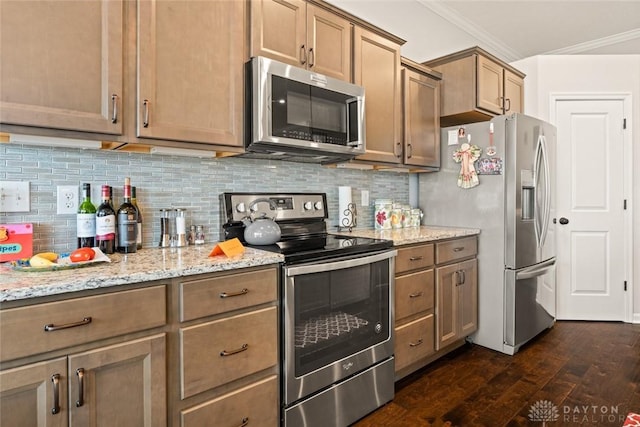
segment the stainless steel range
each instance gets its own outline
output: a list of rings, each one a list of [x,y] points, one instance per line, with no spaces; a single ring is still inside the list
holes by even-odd
[[[242,236],[242,220],[249,215],[247,207],[253,205],[254,213],[274,218],[281,229],[281,240],[275,244],[258,248],[282,253],[285,259],[281,271],[281,393],[282,421],[284,426],[347,426],[392,399],[394,394],[393,321],[393,291],[395,250],[392,241],[327,234],[327,202],[325,193],[222,193],[223,231],[226,239]],[[267,201],[253,203],[260,198]]]

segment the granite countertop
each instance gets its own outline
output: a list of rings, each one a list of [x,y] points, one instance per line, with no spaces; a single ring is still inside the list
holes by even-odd
[[[362,237],[392,240],[395,246],[400,246],[410,244],[431,242],[439,240],[476,235],[480,233],[480,229],[470,228],[432,226],[426,225],[419,227],[405,228],[386,230],[362,229],[354,229],[350,232],[347,230],[331,232],[332,234],[349,235],[356,237]]]
[[[283,261],[283,255],[270,252],[249,248],[241,256],[230,258],[223,255],[208,257],[212,247],[207,245],[181,248],[165,249],[155,248],[143,249],[133,254],[114,254],[108,255],[111,261],[79,268],[46,272],[35,272],[15,271],[7,264],[0,264],[0,302],[29,299],[78,291],[116,286],[207,273],[217,272],[256,266],[279,263]]]
[[[230,258],[223,255],[212,257],[207,257],[212,248],[208,245],[168,249],[148,248],[129,255],[115,254],[109,255],[111,262],[92,265],[80,268],[47,272],[33,272],[15,271],[7,264],[0,264],[0,302],[21,300],[87,290],[208,273],[279,263],[283,261],[283,255],[251,248],[247,248],[242,256]],[[396,246],[433,241],[479,234],[480,229],[445,227],[423,226],[418,228],[410,228],[386,230],[360,229],[347,230],[331,233],[336,234],[392,240]]]

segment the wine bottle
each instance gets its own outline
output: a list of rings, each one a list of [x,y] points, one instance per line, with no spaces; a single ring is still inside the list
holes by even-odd
[[[107,185],[102,185],[101,196],[102,202],[99,206],[96,213],[96,234],[97,246],[103,253],[112,254],[115,252],[116,222],[116,218],[115,211],[110,203],[110,187]]]
[[[119,207],[117,213],[118,241],[117,248],[118,252],[125,253],[135,253],[137,249],[136,243],[137,233],[137,211],[131,201],[131,192],[130,177],[125,178],[123,202]]]
[[[138,204],[137,205],[136,187],[132,185],[132,203],[137,211],[137,238],[136,243],[137,249],[142,249],[142,224],[143,226],[142,214]]]
[[[79,206],[77,213],[77,232],[78,248],[85,247],[95,247],[96,225],[96,209],[91,200],[90,183],[83,183],[82,186],[83,201]]]

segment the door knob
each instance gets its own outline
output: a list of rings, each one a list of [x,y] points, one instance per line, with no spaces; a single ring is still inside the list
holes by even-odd
[[[562,217],[559,219],[559,223],[563,225],[565,225],[569,223],[569,220],[566,218]]]

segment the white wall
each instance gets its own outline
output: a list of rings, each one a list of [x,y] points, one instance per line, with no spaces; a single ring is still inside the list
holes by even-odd
[[[525,79],[525,113],[549,121],[550,117],[551,94],[582,93],[588,94],[605,93],[631,93],[632,105],[632,115],[626,119],[632,133],[633,165],[640,164],[640,55],[545,55],[528,58],[511,64],[528,75]],[[632,170],[632,197],[631,204],[634,231],[632,264],[634,268],[633,277],[627,280],[632,283],[634,298],[634,323],[640,323],[640,172]]]

